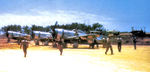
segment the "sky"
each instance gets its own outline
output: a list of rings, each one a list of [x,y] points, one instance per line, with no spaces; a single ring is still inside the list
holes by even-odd
[[[150,0],[0,0],[0,27],[1,27],[13,24],[24,26],[26,25],[30,26],[34,24],[37,25],[41,26],[54,25],[57,20],[58,22],[58,24],[70,24],[74,22],[83,23],[90,25],[94,23],[99,23],[103,25],[105,29],[110,30],[108,31],[114,30],[124,32],[124,31],[129,32],[131,31],[131,27],[134,27],[134,29],[145,29],[146,32],[150,32]]]

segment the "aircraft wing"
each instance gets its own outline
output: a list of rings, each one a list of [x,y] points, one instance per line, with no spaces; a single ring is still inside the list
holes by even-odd
[[[85,38],[90,39],[94,39],[98,37],[100,37],[100,35],[96,34],[89,34],[85,35],[81,35],[80,38]]]
[[[73,36],[69,36],[65,38],[68,39],[78,39],[79,38],[83,40],[90,39],[95,39],[101,35],[91,34],[83,34],[85,35]]]

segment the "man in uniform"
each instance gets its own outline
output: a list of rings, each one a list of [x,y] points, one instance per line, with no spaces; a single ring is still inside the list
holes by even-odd
[[[38,37],[36,41],[36,45],[40,45],[39,41],[40,43],[40,38],[41,34],[39,32]]]
[[[22,41],[20,47],[21,48],[23,48],[24,56],[25,58],[27,54],[27,49],[29,45],[29,41],[28,43],[27,39],[23,40]]]
[[[122,42],[122,38],[119,36],[117,39],[118,47],[118,51],[121,52],[121,48]]]
[[[105,53],[106,55],[110,47],[111,53],[111,55],[113,55],[113,51],[111,43],[110,38],[107,38],[106,43],[106,52]]]
[[[93,40],[92,46],[93,50],[96,44],[97,48],[99,47],[97,42],[96,39],[93,39]]]
[[[20,35],[18,39],[17,40],[19,46],[21,42],[21,36]]]
[[[55,26],[52,30],[52,39],[53,43],[52,41],[52,45],[55,49],[57,47],[56,43],[57,33],[55,30]]]
[[[63,51],[63,46],[62,48],[63,40],[63,36],[62,38],[60,34],[57,34],[56,43],[57,41],[57,47],[59,50],[60,51],[60,55],[62,55]]]
[[[8,30],[7,28],[6,35],[8,44],[10,41]]]
[[[136,41],[137,43],[136,38],[134,35],[133,38],[134,48],[136,51]]]
[[[106,38],[103,38],[103,48],[106,48],[106,40],[107,42]]]

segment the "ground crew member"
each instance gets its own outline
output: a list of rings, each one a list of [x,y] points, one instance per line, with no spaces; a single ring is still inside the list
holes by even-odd
[[[57,40],[56,38],[57,46],[58,50],[59,48],[60,54],[61,56],[63,52],[63,46],[62,48],[63,40],[60,34],[57,34]]]
[[[36,45],[39,45],[39,39],[37,39],[36,41],[35,39]]]
[[[136,38],[134,35],[133,38],[134,48],[136,51],[136,41],[137,43]]]
[[[39,45],[40,37],[40,32],[38,35],[38,39],[36,41],[36,45]]]
[[[21,38],[22,37],[18,38],[17,43],[18,41],[18,45],[20,45],[21,41]]]
[[[111,38],[107,38],[106,43],[106,52],[105,53],[106,55],[109,49],[111,50],[111,55],[113,55],[113,51],[110,39]]]
[[[91,45],[94,50],[95,43],[94,40],[95,42],[94,38]]]
[[[92,45],[93,50],[96,44],[97,48],[99,47],[97,42],[95,38],[92,44]]]
[[[63,52],[62,41],[59,41],[58,44],[58,48],[60,52],[60,54],[61,56]]]
[[[94,48],[94,45],[93,47],[94,43],[92,39],[90,39],[88,40],[89,46],[89,48]]]
[[[121,52],[121,48],[122,42],[122,38],[119,36],[117,39],[118,47],[118,51]]]
[[[27,40],[23,40],[21,43],[20,48],[23,48],[24,56],[25,58],[27,54],[27,49],[29,45],[29,44]]]
[[[106,38],[103,38],[103,48],[106,48],[106,40],[107,42]]]
[[[6,32],[7,41],[9,44],[10,40],[8,30]]]

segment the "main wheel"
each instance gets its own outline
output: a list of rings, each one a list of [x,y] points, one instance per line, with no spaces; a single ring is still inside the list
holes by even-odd
[[[39,45],[39,40],[35,40],[35,45]]]
[[[78,48],[78,42],[74,42],[73,44],[73,48]]]
[[[67,43],[64,43],[62,44],[63,48],[67,48]]]

